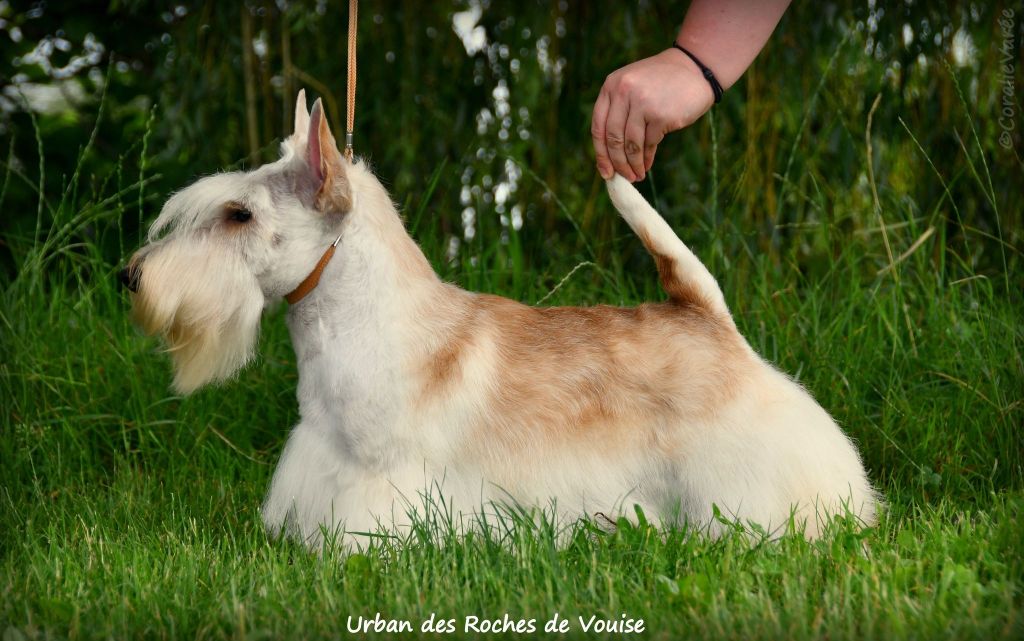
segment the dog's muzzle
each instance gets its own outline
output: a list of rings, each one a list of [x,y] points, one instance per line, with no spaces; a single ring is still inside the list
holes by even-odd
[[[118,275],[118,279],[122,286],[123,286],[133,293],[137,293],[141,274],[141,268],[136,265],[129,265],[122,269]]]

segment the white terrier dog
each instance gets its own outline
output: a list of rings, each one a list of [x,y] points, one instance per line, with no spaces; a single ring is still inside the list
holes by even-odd
[[[284,296],[292,304],[287,316],[298,364],[301,420],[290,435],[262,510],[266,527],[318,546],[323,529],[345,531],[347,545],[367,542],[356,533],[409,525],[408,507],[427,492],[464,515],[501,502],[555,509],[559,518],[629,514],[637,504],[655,523],[686,523],[718,535],[722,528],[713,511],[775,531],[793,524],[814,538],[831,516],[849,511],[867,524],[874,522],[877,500],[853,444],[803,388],[759,358],[737,330],[714,278],[632,185],[618,175],[606,183],[612,202],[655,259],[669,302],[636,307],[534,308],[504,298],[465,291],[440,280],[406,230],[387,192],[362,162],[349,163],[339,152],[318,99],[308,114],[303,92],[298,95],[294,129],[277,161],[254,170],[208,176],[172,196],[149,231],[149,243],[133,256],[122,277],[134,293],[136,319],[147,332],[165,336],[175,367],[174,387],[184,393],[231,376],[253,357],[262,310]]]

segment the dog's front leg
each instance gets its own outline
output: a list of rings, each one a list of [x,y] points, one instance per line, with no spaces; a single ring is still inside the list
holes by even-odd
[[[382,529],[386,531],[405,530],[410,525],[409,507],[416,505],[418,494],[410,482],[405,482],[409,495],[405,496],[395,482],[394,475],[367,468],[365,464],[348,456],[335,440],[310,425],[300,423],[291,433],[275,473],[262,510],[263,520],[271,536],[283,535],[296,539],[315,549],[321,546],[325,537],[351,550],[367,547]],[[400,480],[407,481],[415,475],[405,473]]]
[[[301,422],[291,433],[274,474],[262,511],[263,520],[272,537],[282,534],[304,541],[312,547],[320,544],[323,527],[334,529],[344,523],[343,506],[337,505],[336,499],[340,488],[339,476],[343,462],[337,450],[321,432]]]

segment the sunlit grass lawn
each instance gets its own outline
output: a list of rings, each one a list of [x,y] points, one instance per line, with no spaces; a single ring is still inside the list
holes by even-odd
[[[804,283],[796,267],[776,268],[755,259],[720,275],[740,327],[758,350],[801,379],[859,443],[873,479],[886,495],[890,507],[878,527],[859,533],[846,526],[817,544],[793,538],[752,545],[742,536],[713,541],[679,532],[659,533],[641,526],[601,535],[582,525],[570,545],[557,547],[551,531],[520,525],[499,541],[476,538],[457,541],[427,527],[348,559],[328,550],[322,558],[286,542],[267,540],[257,510],[288,427],[296,420],[295,369],[280,309],[265,319],[261,360],[232,383],[183,400],[168,393],[168,362],[132,328],[113,277],[116,267],[86,252],[74,260],[50,259],[64,275],[46,280],[28,274],[8,287],[0,321],[5,337],[0,546],[0,615],[5,639],[67,637],[331,638],[345,635],[350,616],[407,620],[415,630],[433,614],[464,633],[467,617],[533,619],[538,632],[557,613],[582,635],[579,617],[643,620],[644,638],[1019,638],[1023,635],[1020,449],[1021,326],[994,278],[948,283],[926,263],[902,265],[899,278],[863,279],[856,246],[840,253],[827,278]],[[636,296],[615,283],[653,292],[654,265],[640,265],[647,272],[578,273],[553,295],[553,302],[635,302]],[[448,277],[477,280],[487,290],[487,272],[442,265]],[[439,242],[425,249],[440,265],[443,249]],[[625,235],[617,241],[625,254],[637,242]],[[528,284],[533,301],[545,288]],[[734,286],[741,269],[747,290]]]
[[[451,538],[443,528],[424,527],[351,557],[330,549],[318,556],[288,542],[267,540],[257,509],[289,427],[296,422],[295,363],[279,308],[265,318],[260,359],[234,382],[184,399],[170,394],[168,359],[132,328],[115,276],[120,264],[102,248],[134,249],[121,223],[143,191],[138,184],[123,187],[120,180],[93,197],[53,194],[46,224],[2,238],[17,262],[17,277],[4,281],[0,326],[0,625],[4,641],[26,638],[338,638],[360,617],[408,621],[416,634],[431,615],[465,634],[468,618],[533,620],[538,634],[556,613],[569,622],[569,635],[582,635],[580,617],[643,623],[642,638],[835,639],[1022,638],[1024,463],[1024,370],[1018,258],[1010,246],[1000,272],[975,270],[967,252],[947,246],[947,235],[959,231],[934,208],[932,233],[907,220],[908,239],[930,238],[925,249],[881,260],[877,229],[850,231],[841,220],[823,220],[810,231],[829,263],[807,271],[792,239],[774,255],[754,250],[755,223],[733,218],[726,204],[722,226],[684,237],[718,277],[741,330],[760,353],[804,383],[855,440],[888,505],[878,526],[864,531],[841,525],[815,544],[796,538],[757,542],[737,535],[714,541],[690,533],[626,526],[609,535],[582,523],[560,546],[550,528],[521,524],[497,538]],[[455,263],[446,261],[447,239],[425,216],[434,187],[445,178],[443,165],[429,181],[424,203],[406,203],[410,226],[443,276],[471,288],[547,304],[633,304],[659,295],[654,266],[619,220],[599,241],[583,237],[582,250],[558,255],[531,271],[515,233],[503,245],[496,230],[483,230]],[[677,209],[667,218],[677,228],[695,228]],[[580,201],[561,210],[576,230]],[[896,212],[899,194],[882,192],[883,205]],[[610,206],[599,198],[595,217],[613,217]]]
[[[458,633],[473,619],[534,619],[537,631],[556,613],[569,620],[573,633],[582,633],[579,617],[643,619],[644,638],[1020,638],[1020,537],[1017,524],[1023,504],[1019,496],[979,497],[982,507],[968,508],[946,501],[924,507],[897,505],[877,529],[859,535],[845,529],[816,545],[792,538],[752,547],[738,537],[717,542],[632,528],[611,536],[581,535],[565,549],[556,548],[550,535],[523,527],[511,533],[504,545],[477,538],[440,545],[415,539],[349,558],[311,555],[291,545],[266,541],[255,511],[267,477],[227,454],[206,456],[203,468],[182,458],[175,469],[145,472],[125,466],[87,485],[68,483],[59,491],[50,482],[28,491],[13,512],[17,541],[10,535],[3,565],[3,621],[26,635],[67,637],[338,638],[361,616],[407,620],[416,632],[430,618],[453,620]]]

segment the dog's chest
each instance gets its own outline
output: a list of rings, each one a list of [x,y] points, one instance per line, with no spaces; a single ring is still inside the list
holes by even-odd
[[[290,315],[289,322],[299,370],[298,395],[302,423],[325,435],[345,458],[373,469],[388,464],[389,452],[395,451],[401,440],[399,429],[405,409],[403,403],[404,380],[392,365],[394,348],[384,332],[368,330],[374,324],[370,321],[354,324],[325,321],[322,315]]]

